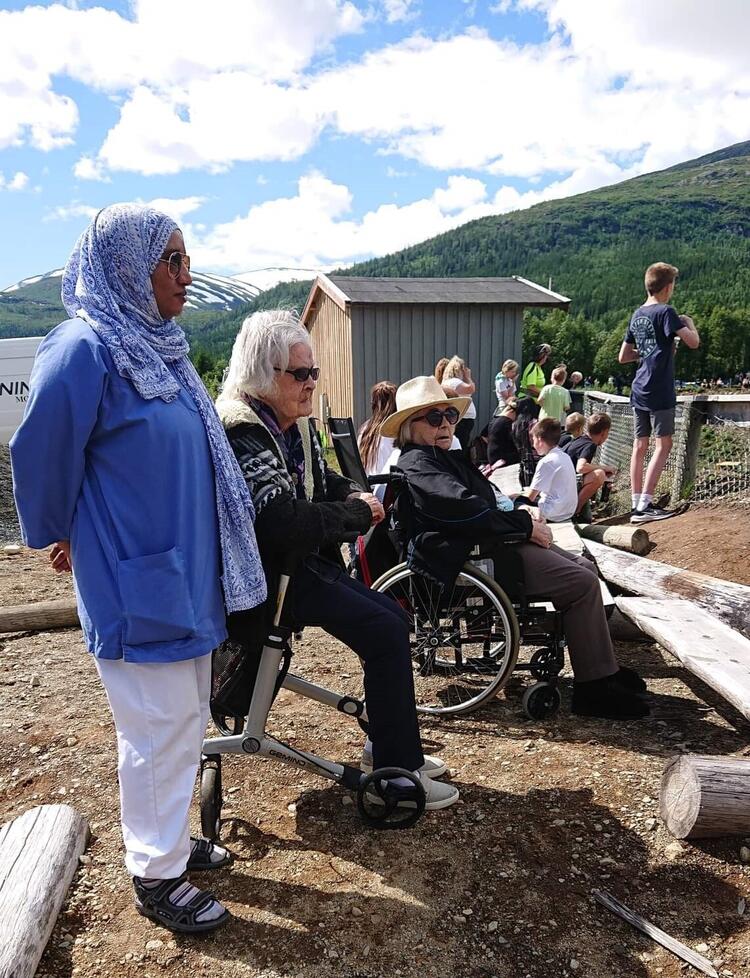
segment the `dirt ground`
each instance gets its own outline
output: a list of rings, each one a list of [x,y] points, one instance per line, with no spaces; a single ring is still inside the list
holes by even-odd
[[[405,976],[424,978],[557,978],[575,974],[611,978],[678,978],[688,966],[593,903],[591,890],[601,887],[714,961],[722,976],[750,975],[750,934],[744,900],[750,904],[750,868],[740,861],[741,838],[676,845],[658,818],[659,783],[664,761],[680,752],[749,756],[749,724],[654,645],[617,644],[621,659],[643,671],[653,695],[651,718],[639,723],[575,719],[569,712],[570,677],[562,679],[563,706],[556,718],[538,724],[523,718],[519,695],[526,680],[514,679],[495,702],[464,719],[423,723],[426,748],[446,758],[462,801],[447,811],[427,815],[408,832],[377,833],[362,827],[348,793],[295,769],[248,758],[230,758],[224,768],[226,803],[223,839],[237,857],[232,867],[200,878],[226,902],[234,917],[224,930],[201,939],[173,936],[137,915],[122,860],[113,728],[101,688],[77,630],[0,635],[0,822],[42,803],[69,802],[90,820],[93,837],[40,966],[40,978],[71,976],[225,976],[229,978],[373,978]],[[289,742],[337,759],[356,760],[362,735],[351,721],[283,691],[275,706],[268,729]],[[52,576],[42,554],[0,557],[0,606],[70,594],[70,579]],[[297,645],[293,670],[343,690],[357,690],[358,666],[352,655],[314,628]],[[653,533],[662,559],[667,549],[666,526]]]
[[[688,511],[678,517],[661,522],[651,523],[644,526],[655,546],[649,556],[654,559],[690,570],[750,585],[750,507],[710,506],[693,504]]]

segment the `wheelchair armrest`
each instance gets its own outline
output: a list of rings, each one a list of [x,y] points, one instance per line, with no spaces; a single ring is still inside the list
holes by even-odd
[[[527,542],[528,538],[526,534],[520,533],[503,535],[497,542],[503,545],[512,545]]]
[[[394,486],[403,484],[405,481],[405,475],[401,472],[392,469],[390,473],[371,476],[367,478],[370,486],[381,485],[392,485]]]

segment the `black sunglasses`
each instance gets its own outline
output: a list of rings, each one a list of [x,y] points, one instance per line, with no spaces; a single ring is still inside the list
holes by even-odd
[[[443,419],[447,420],[449,424],[454,425],[458,422],[460,415],[458,410],[452,406],[442,410],[436,408],[430,409],[425,415],[412,419],[416,421],[426,420],[431,427],[438,428],[442,425]]]
[[[319,379],[320,373],[320,368],[316,366],[311,368],[303,367],[292,369],[287,369],[283,371],[279,368],[273,367],[274,371],[279,372],[284,372],[293,376],[295,380],[301,383],[306,382],[310,377],[315,383]]]

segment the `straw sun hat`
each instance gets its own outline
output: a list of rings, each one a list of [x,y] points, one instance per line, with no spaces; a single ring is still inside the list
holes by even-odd
[[[422,376],[411,379],[399,386],[396,393],[396,412],[388,417],[382,424],[381,436],[396,437],[404,423],[413,415],[425,412],[434,407],[454,407],[459,411],[459,421],[471,403],[471,398],[466,396],[448,397],[434,376]]]

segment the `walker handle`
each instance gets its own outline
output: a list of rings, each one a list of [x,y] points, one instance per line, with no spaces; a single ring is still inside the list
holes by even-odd
[[[283,607],[291,579],[291,575],[287,573],[281,573],[279,580],[279,585],[277,595],[276,606],[273,621],[273,626],[276,627],[280,626]]]

